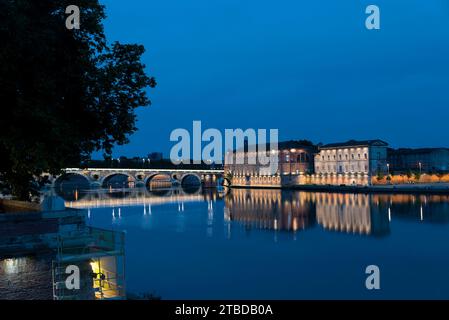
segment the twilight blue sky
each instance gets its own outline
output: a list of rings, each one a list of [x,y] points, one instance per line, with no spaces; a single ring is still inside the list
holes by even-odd
[[[192,129],[192,120],[201,120],[204,128],[278,128],[281,140],[306,138],[313,141],[326,143],[357,139],[382,138],[394,147],[449,146],[449,0],[319,0],[309,1],[287,0],[272,1],[264,0],[101,0],[107,8],[106,32],[109,40],[144,44],[147,50],[144,59],[150,74],[157,78],[158,87],[150,92],[153,106],[138,110],[138,132],[132,136],[130,145],[115,148],[114,156],[146,155],[149,151],[162,151],[166,157],[173,143],[169,141],[170,132],[176,128]],[[381,30],[368,31],[365,27],[365,7],[370,4],[379,5],[381,12]]]

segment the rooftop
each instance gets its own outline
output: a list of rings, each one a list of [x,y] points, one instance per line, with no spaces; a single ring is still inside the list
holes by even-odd
[[[430,153],[436,151],[448,151],[449,153],[449,148],[445,148],[439,147],[441,148],[408,148],[390,149],[388,150],[389,152],[397,154],[421,154]]]
[[[316,151],[317,147],[311,142],[307,140],[288,140],[290,141],[286,141],[278,142],[278,150],[293,149],[307,149],[312,151]],[[265,146],[265,150],[270,150],[270,143],[266,143]],[[245,143],[245,147],[243,147],[236,150],[238,151],[243,151],[243,149],[247,149],[248,147]],[[259,145],[261,147],[265,145],[263,144],[258,144],[255,149],[259,149]]]
[[[332,148],[343,147],[347,147],[368,146],[388,146],[388,143],[382,140],[378,139],[374,139],[372,140],[350,140],[346,142],[336,143],[332,143],[320,146],[320,149]]]

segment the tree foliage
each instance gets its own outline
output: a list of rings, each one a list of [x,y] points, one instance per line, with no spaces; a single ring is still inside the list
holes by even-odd
[[[413,174],[416,181],[419,181],[421,177],[422,173],[421,175],[421,172],[417,171],[416,170]]]
[[[379,171],[378,170],[376,179],[379,181],[383,180],[385,176],[383,173],[384,172]]]
[[[81,165],[95,151],[103,150],[106,156],[111,154],[113,146],[127,143],[129,135],[135,131],[136,107],[151,105],[145,89],[156,86],[154,78],[147,76],[140,58],[145,51],[143,46],[134,44],[107,43],[102,22],[105,18],[105,8],[96,0],[0,0],[0,103],[1,107],[0,126],[0,170],[1,178],[18,198],[29,198],[32,182],[44,172],[58,174],[62,168]],[[65,8],[70,5],[77,5],[81,12],[80,30],[68,30],[65,24],[66,19]]]

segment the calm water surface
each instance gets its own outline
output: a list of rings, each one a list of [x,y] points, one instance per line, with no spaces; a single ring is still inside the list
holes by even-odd
[[[96,227],[126,231],[126,275],[127,291],[134,293],[153,293],[165,299],[273,299],[358,298],[367,299],[390,298],[449,298],[449,196],[381,195],[318,193],[272,190],[196,190],[169,189],[157,191],[108,192],[94,191],[78,195],[78,201],[69,201],[70,206],[88,208],[89,224]],[[365,287],[365,268],[372,264],[379,266],[381,289],[369,291]]]

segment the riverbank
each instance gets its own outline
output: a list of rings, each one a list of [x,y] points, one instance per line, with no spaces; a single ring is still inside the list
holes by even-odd
[[[302,185],[280,186],[244,186],[240,185],[236,186],[231,186],[231,188],[242,189],[278,189],[293,190],[306,191],[325,192],[358,193],[394,193],[417,194],[449,194],[449,184],[444,183],[440,184],[412,184],[390,185],[355,186],[317,185]]]
[[[0,213],[7,213],[28,212],[37,212],[41,210],[41,208],[40,204],[30,202],[14,200],[4,199],[0,199]]]

